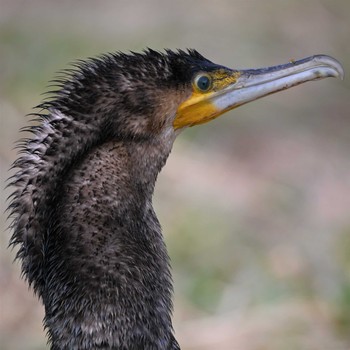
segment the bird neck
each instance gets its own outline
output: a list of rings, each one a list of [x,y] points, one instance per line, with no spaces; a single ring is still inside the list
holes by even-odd
[[[34,130],[34,138],[25,145],[27,150],[15,164],[19,169],[13,182],[17,189],[11,206],[16,218],[13,224],[14,232],[12,243],[22,243],[17,255],[22,261],[23,273],[43,301],[46,313],[44,321],[48,331],[53,350],[70,349],[177,349],[178,345],[172,334],[171,313],[171,303],[172,287],[168,256],[159,224],[152,207],[152,196],[156,179],[170,152],[175,136],[171,129],[152,138],[121,136],[117,128],[110,132],[112,114],[78,113],[72,115],[65,111],[50,109],[50,114],[41,116],[42,124]]]
[[[127,151],[128,155],[130,170],[129,168],[130,175],[138,186],[138,191],[146,191],[145,196],[150,198],[153,194],[155,184],[159,173],[165,164],[170,153],[175,139],[175,135],[173,130],[157,136],[153,139],[149,140],[134,142],[129,142],[125,143],[125,150]]]
[[[152,207],[152,197],[155,181],[171,149],[172,141],[160,138],[146,141],[110,141],[96,147],[88,153],[86,157],[67,173],[60,191],[62,195],[56,205],[57,210],[52,214],[53,222],[57,223],[52,229],[46,246],[48,255],[46,263],[45,284],[43,299],[46,311],[45,323],[48,328],[53,349],[177,349],[178,346],[172,334],[171,313],[172,305],[171,301],[172,289],[169,261],[160,226]]]

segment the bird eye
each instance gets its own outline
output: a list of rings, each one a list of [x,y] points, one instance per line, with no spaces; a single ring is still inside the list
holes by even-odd
[[[201,74],[196,77],[194,82],[196,87],[201,91],[204,92],[208,91],[211,88],[212,84],[212,80],[210,76]]]

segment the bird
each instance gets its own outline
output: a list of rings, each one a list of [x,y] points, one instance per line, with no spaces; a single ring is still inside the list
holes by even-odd
[[[9,245],[18,247],[16,257],[21,263],[22,274],[42,302],[45,309],[44,322],[51,350],[108,350],[179,350],[172,323],[172,302],[173,286],[170,268],[170,260],[163,238],[161,227],[152,205],[152,198],[158,174],[165,164],[177,136],[187,128],[209,122],[227,111],[267,95],[310,81],[328,77],[342,78],[344,74],[341,64],[330,56],[316,55],[277,66],[255,69],[233,69],[211,62],[194,49],[157,51],[150,49],[139,52],[115,52],[75,62],[54,81],[56,87],[31,115],[33,119],[24,129],[30,136],[18,142],[19,154],[13,165],[14,174],[8,182],[13,191],[8,208],[13,232]]]

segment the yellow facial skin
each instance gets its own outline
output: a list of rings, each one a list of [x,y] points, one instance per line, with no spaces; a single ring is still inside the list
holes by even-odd
[[[185,127],[206,123],[217,117],[224,112],[216,107],[211,101],[213,96],[215,96],[227,87],[235,83],[239,77],[241,73],[222,69],[211,72],[199,72],[194,79],[192,84],[193,92],[191,96],[179,106],[173,125],[175,130]],[[211,84],[210,88],[206,91],[202,91],[197,85],[197,78],[203,75],[209,77]]]

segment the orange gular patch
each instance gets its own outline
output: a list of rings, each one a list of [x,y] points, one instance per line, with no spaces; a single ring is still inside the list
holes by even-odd
[[[174,128],[177,129],[187,126],[192,126],[205,123],[215,118],[218,111],[217,110],[216,106],[212,104],[206,95],[211,95],[212,93],[207,94],[203,95],[202,93],[193,92],[189,99],[182,103],[179,107],[177,111],[176,117],[173,123]]]
[[[174,129],[179,129],[184,127],[197,125],[209,122],[225,112],[218,108],[213,102],[214,98],[229,86],[235,83],[240,75],[240,73],[222,69],[210,73],[204,72],[198,73],[194,79],[192,84],[193,92],[189,99],[183,102],[178,108],[175,119],[173,123]],[[211,78],[210,88],[206,91],[202,91],[197,84],[201,75]]]

